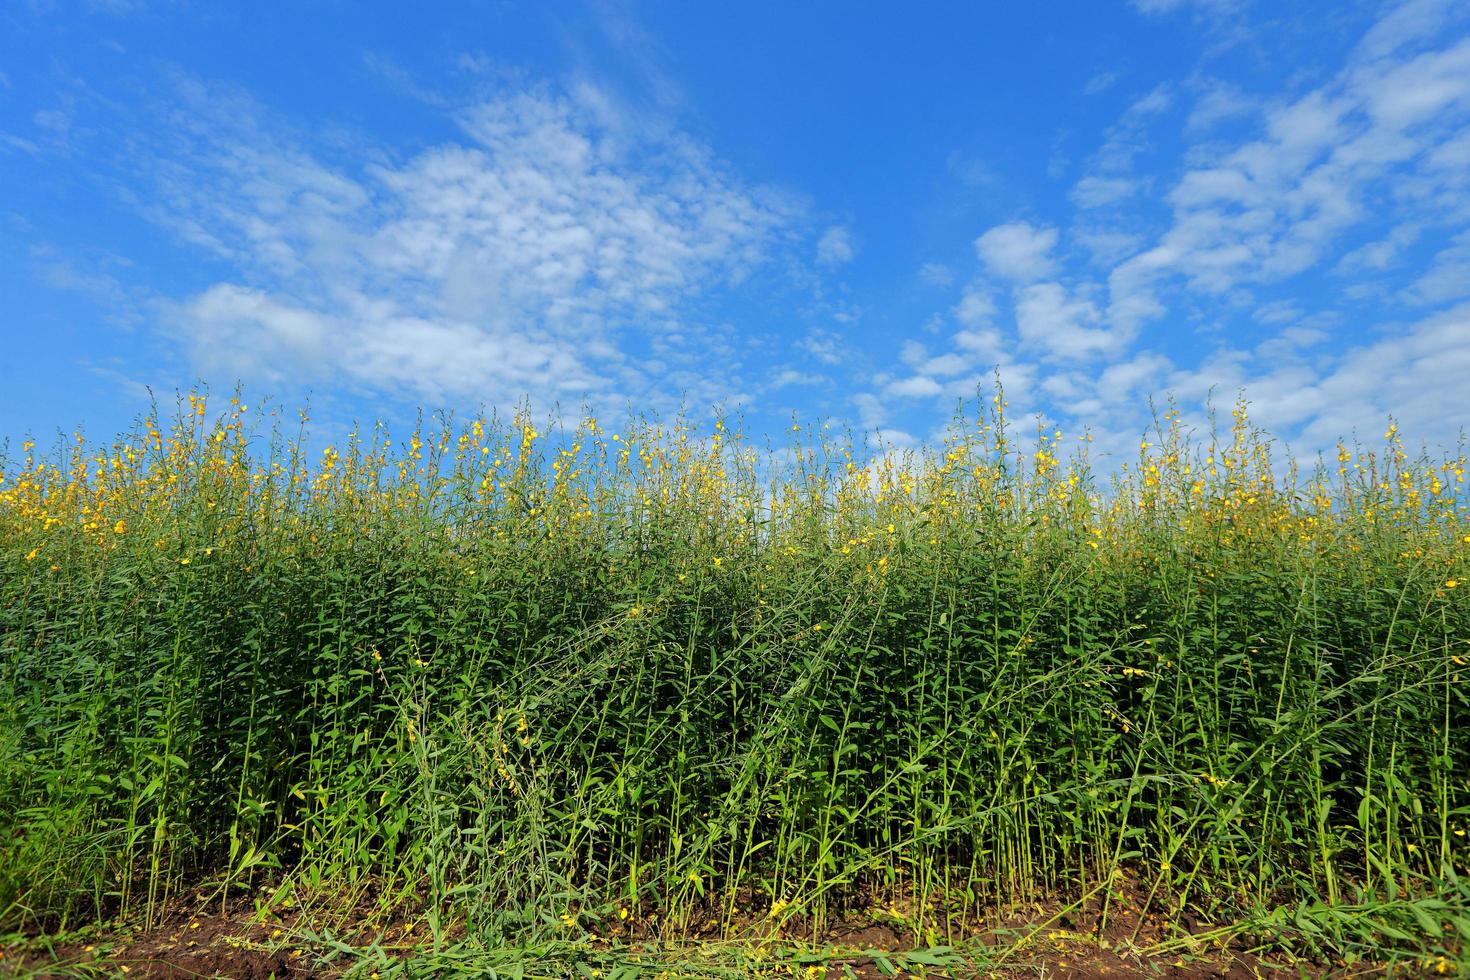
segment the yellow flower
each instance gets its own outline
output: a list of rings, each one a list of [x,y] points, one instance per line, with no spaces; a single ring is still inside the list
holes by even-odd
[[[722,558],[717,556],[713,558],[713,563],[715,567],[719,567],[722,563]]]
[[[621,907],[618,914],[620,920],[626,920],[629,918],[630,914],[629,910],[625,907]]]
[[[39,552],[39,548],[33,548],[25,557],[25,561],[30,561],[34,560],[37,556]]]
[[[1451,578],[1445,581],[1445,587],[1448,589],[1454,589],[1460,584],[1459,580]]]
[[[115,535],[122,535],[126,530],[126,525],[124,520],[119,519],[115,524],[113,530]]]
[[[187,565],[191,563],[191,558],[185,557],[178,560],[179,565]]]

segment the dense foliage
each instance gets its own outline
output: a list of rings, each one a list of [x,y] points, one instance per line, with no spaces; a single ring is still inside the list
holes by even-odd
[[[723,424],[535,427],[528,416],[425,425],[400,445],[379,426],[318,454],[236,402],[217,416],[193,395],[167,423],[155,415],[108,448],[78,440],[41,459],[29,443],[0,472],[0,841],[0,920],[28,930],[118,914],[146,920],[182,889],[254,890],[262,902],[412,917],[498,943],[553,933],[819,927],[842,907],[883,908],[934,941],[1015,900],[1102,894],[1120,867],[1144,883],[1153,910],[1227,916],[1243,909],[1388,900],[1434,888],[1466,868],[1470,822],[1470,542],[1463,460],[1412,459],[1393,428],[1377,451],[1345,446],[1307,474],[1276,458],[1239,409],[1227,436],[1190,444],[1172,411],[1105,487],[1046,430],[1020,450],[1008,440],[999,397],[933,453],[860,460],[827,432],[794,427],[785,450],[758,452]]]

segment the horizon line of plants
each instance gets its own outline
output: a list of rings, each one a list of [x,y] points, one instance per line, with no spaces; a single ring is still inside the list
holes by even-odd
[[[1335,463],[1302,475],[1236,407],[1228,433],[1194,442],[1172,408],[1106,487],[1052,430],[1019,448],[998,392],[956,420],[942,448],[872,459],[818,428],[761,451],[724,424],[632,422],[611,433],[593,418],[542,433],[529,417],[440,419],[395,444],[381,426],[309,455],[306,427],[290,437],[235,398],[218,412],[196,391],[105,447],[82,440],[0,461],[0,840],[0,926],[44,931],[113,916],[151,922],[185,890],[309,907],[325,921],[422,919],[437,943],[454,936],[493,946],[555,936],[818,934],[848,912],[888,917],[934,945],[1017,902],[1092,896],[1114,903],[1122,870],[1141,883],[1150,913],[1221,920],[1250,909],[1353,906],[1453,894],[1470,852],[1470,692],[1470,540],[1464,458],[1410,457],[1395,426],[1378,450],[1339,445]],[[1455,954],[1470,931],[1462,901],[1413,905],[1411,946]]]

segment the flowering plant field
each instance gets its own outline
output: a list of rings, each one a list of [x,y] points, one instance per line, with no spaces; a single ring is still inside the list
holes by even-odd
[[[1176,412],[1165,412],[1134,458],[1103,480],[1051,430],[1016,441],[999,397],[954,422],[948,442],[931,452],[866,458],[828,430],[795,426],[782,447],[760,449],[728,423],[541,424],[531,418],[435,420],[401,439],[376,426],[327,448],[234,400],[216,411],[197,393],[107,446],[79,439],[40,453],[28,442],[0,460],[0,922],[30,934],[101,920],[155,922],[183,894],[308,914],[317,927],[418,922],[437,947],[690,937],[818,936],[855,911],[892,924],[920,946],[960,946],[984,922],[1026,903],[1092,903],[1104,929],[1127,879],[1134,913],[1186,942],[1185,921],[1250,922],[1251,940],[1330,959],[1459,958],[1469,929],[1462,876],[1470,849],[1470,539],[1464,457],[1420,458],[1391,427],[1382,443],[1295,463],[1278,457],[1241,408],[1219,437],[1188,439]]]

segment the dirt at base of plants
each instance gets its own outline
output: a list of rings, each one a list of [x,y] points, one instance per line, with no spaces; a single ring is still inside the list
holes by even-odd
[[[161,924],[142,930],[101,931],[83,941],[67,941],[46,949],[34,941],[17,950],[0,950],[0,978],[14,973],[26,977],[73,977],[81,975],[125,976],[129,978],[182,978],[227,977],[233,980],[262,980],[322,976],[305,961],[306,951],[284,946],[278,941],[286,934],[277,923],[262,923],[246,912],[221,914],[217,908],[209,912],[172,909]]]
[[[198,928],[161,927],[120,943],[57,948],[54,957],[33,954],[12,960],[10,968],[29,978],[106,975],[174,980],[223,977],[233,980],[281,980],[339,976],[343,969],[319,966],[307,950],[275,946],[253,924],[234,920],[200,917]],[[1141,977],[1238,980],[1267,977],[1321,977],[1341,975],[1323,967],[1299,966],[1224,953],[1205,957],[1149,958],[1106,950],[1081,942],[1062,948],[1039,948],[999,966],[957,964],[923,967],[903,959],[906,951],[885,927],[873,927],[852,936],[864,950],[883,953],[882,959],[860,954],[834,957],[813,974],[807,967],[774,960],[757,971],[767,977],[886,980],[891,977],[1041,977],[1068,980]],[[645,976],[699,975],[671,964],[647,968]],[[8,976],[6,960],[0,960],[0,976]]]
[[[1157,955],[1139,953],[1169,937],[1165,925],[1126,899],[1110,906],[1104,928],[1101,905],[1067,910],[1041,903],[974,926],[969,935],[949,937],[955,951],[941,954],[891,914],[856,914],[827,926],[816,936],[799,920],[788,923],[781,935],[762,934],[756,917],[741,930],[751,945],[718,943],[728,977],[731,956],[753,975],[786,980],[877,980],[890,977],[977,977],[1088,980],[1095,978],[1272,978],[1381,976],[1382,968],[1350,968],[1221,946]],[[152,929],[105,931],[49,946],[36,939],[0,952],[0,976],[47,977],[108,976],[132,978],[186,978],[225,977],[237,980],[338,977],[352,965],[349,961],[324,962],[310,942],[296,943],[293,917],[263,919],[245,903],[233,908],[177,902]],[[700,954],[699,927],[689,929],[690,941],[683,944],[654,943],[633,922],[598,931],[591,951],[610,962],[614,946],[642,961],[641,977],[699,977],[698,961],[722,962]],[[418,958],[424,930],[401,922],[385,930],[361,928],[354,940],[366,945],[377,939],[402,959]],[[799,938],[806,956],[783,954],[783,937]],[[542,959],[529,973],[556,974],[556,964]],[[452,976],[449,970],[427,966],[415,976]],[[1182,923],[1188,932],[1207,932],[1205,923]]]

